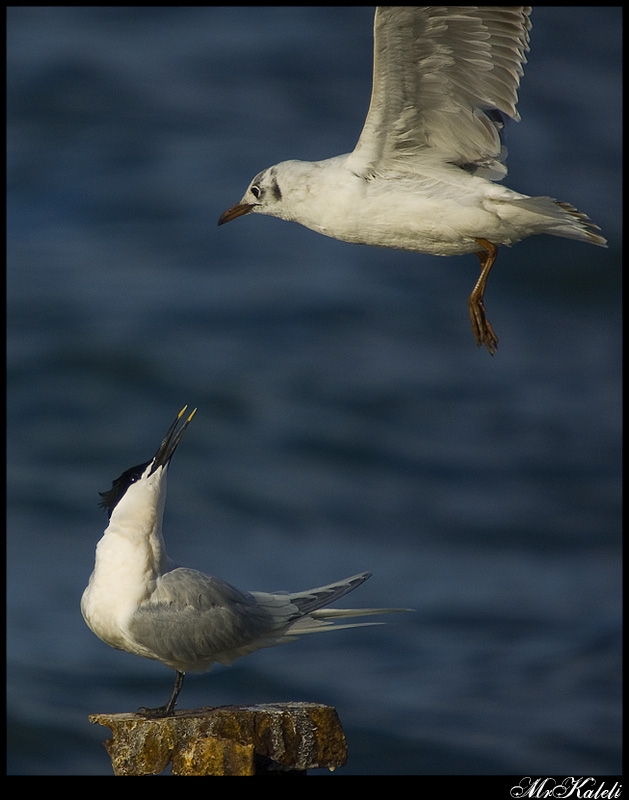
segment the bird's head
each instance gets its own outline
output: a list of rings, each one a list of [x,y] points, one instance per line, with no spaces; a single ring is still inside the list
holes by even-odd
[[[161,522],[166,494],[166,474],[171,459],[196,411],[194,409],[177,431],[177,427],[188,406],[184,406],[169,429],[154,457],[149,461],[129,468],[113,481],[112,486],[107,492],[101,493],[102,500],[100,506],[107,511],[110,521],[129,526],[147,528],[154,528],[157,522]]]
[[[218,226],[244,215],[251,213],[258,213],[285,218],[283,207],[283,195],[280,187],[283,164],[278,164],[259,173],[250,183],[241,201],[224,212],[219,219]]]

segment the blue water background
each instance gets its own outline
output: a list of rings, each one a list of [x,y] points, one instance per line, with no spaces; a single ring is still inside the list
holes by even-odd
[[[596,220],[609,240],[609,250],[542,236],[501,250],[485,298],[501,347],[494,358],[473,343],[465,302],[479,271],[476,257],[438,258],[344,244],[273,218],[251,217],[217,228],[220,212],[240,199],[253,175],[282,159],[322,159],[354,148],[370,95],[372,8],[15,7],[8,9],[8,771],[13,774],[112,774],[102,742],[110,732],[88,724],[88,713],[128,711],[166,701],[174,675],[161,665],[110,649],[87,629],[79,612],[79,600],[93,566],[94,548],[106,522],[97,497],[126,468],[151,457],[176,412],[186,403],[200,409],[171,466],[165,533],[171,557],[250,589],[303,589],[369,569],[375,575],[351,597],[351,605],[399,605],[416,609],[381,626],[310,637],[186,680],[179,707],[299,700],[335,705],[349,741],[350,763],[334,774],[604,774],[620,772],[621,582],[621,218],[620,161],[621,10],[614,7],[539,7],[533,11],[532,49],[520,93],[521,123],[508,126],[508,187],[567,200]]]

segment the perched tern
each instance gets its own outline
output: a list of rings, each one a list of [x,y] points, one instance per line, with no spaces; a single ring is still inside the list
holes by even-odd
[[[486,283],[500,245],[511,245],[531,235],[546,233],[606,247],[606,241],[588,217],[568,203],[542,196],[530,197],[493,183],[506,175],[506,151],[499,138],[506,118],[518,121],[517,93],[529,45],[530,7],[378,7],[375,13],[373,82],[371,100],[364,127],[353,152],[317,162],[284,161],[261,172],[251,182],[242,200],[221,214],[219,225],[251,212],[292,220],[327,236],[352,243],[373,245],[441,256],[475,253],[480,261],[480,276],[467,302],[475,341],[494,355],[499,340],[487,318],[483,300]]]
[[[154,709],[140,708],[140,712],[152,717],[172,715],[187,671],[207,671],[215,661],[225,664],[262,648],[290,641],[297,635],[379,623],[354,623],[335,625],[334,620],[406,610],[389,608],[331,609],[324,607],[360,586],[372,573],[366,572],[320,587],[295,593],[242,591],[215,577],[176,564],[167,556],[162,532],[162,521],[166,495],[166,474],[172,457],[195,413],[196,409],[179,425],[187,406],[178,414],[153,458],[149,461],[126,470],[102,496],[102,506],[109,513],[109,524],[97,545],[94,570],[81,600],[81,611],[88,626],[99,638],[114,648],[161,662],[177,672],[171,697],[165,706]]]

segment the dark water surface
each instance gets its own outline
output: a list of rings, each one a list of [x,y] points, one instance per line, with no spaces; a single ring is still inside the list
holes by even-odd
[[[593,217],[610,241],[609,250],[540,236],[501,252],[485,300],[501,341],[494,359],[473,345],[465,303],[478,271],[476,257],[438,258],[347,245],[272,218],[248,218],[219,229],[215,222],[259,170],[286,158],[320,159],[352,150],[366,112],[370,92],[372,8],[14,7],[8,11],[8,652],[9,772],[13,774],[111,774],[103,730],[88,725],[88,713],[125,711],[166,702],[173,675],[161,665],[111,650],[89,632],[78,604],[93,565],[94,547],[106,523],[97,496],[125,468],[150,458],[175,414],[184,403],[200,408],[171,466],[165,534],[171,557],[250,589],[304,589],[367,569],[375,576],[351,597],[355,605],[402,605],[417,609],[382,626],[302,639],[187,680],[180,707],[299,700],[334,704],[347,732],[351,761],[340,773],[605,774],[620,772],[620,657],[621,649],[620,8],[535,8],[532,48],[521,91],[521,123],[507,129],[510,188],[569,201]]]

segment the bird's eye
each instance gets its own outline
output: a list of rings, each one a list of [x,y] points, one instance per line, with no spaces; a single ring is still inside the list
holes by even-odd
[[[253,185],[250,190],[253,195],[256,199],[259,199],[261,195],[261,191],[259,186],[255,185]]]

